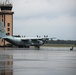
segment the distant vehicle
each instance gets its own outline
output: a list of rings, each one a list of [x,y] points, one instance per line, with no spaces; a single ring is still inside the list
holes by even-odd
[[[38,48],[40,48],[41,44],[42,46],[48,38],[44,37],[15,37],[7,35],[6,34],[3,22],[0,22],[0,38],[1,38],[16,46],[18,46],[20,48],[24,47],[29,48],[30,46],[34,46]]]

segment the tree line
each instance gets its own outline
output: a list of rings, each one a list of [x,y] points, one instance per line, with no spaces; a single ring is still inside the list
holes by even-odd
[[[75,41],[73,40],[50,40],[45,42],[47,43],[45,44],[75,44],[76,46],[76,39]]]

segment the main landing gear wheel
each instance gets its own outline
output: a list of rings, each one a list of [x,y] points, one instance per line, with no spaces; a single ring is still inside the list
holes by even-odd
[[[34,47],[40,49],[40,46],[36,46]]]
[[[31,46],[25,46],[25,48],[29,48]]]
[[[20,48],[29,48],[31,46],[17,46]]]

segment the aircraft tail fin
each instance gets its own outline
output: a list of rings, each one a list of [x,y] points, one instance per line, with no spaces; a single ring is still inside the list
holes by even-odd
[[[5,33],[4,23],[2,22],[0,22],[0,38],[6,37],[6,31]]]

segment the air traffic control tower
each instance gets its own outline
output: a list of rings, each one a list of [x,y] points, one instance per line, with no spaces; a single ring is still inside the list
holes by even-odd
[[[13,16],[14,12],[12,11],[12,7],[13,7],[9,0],[5,0],[5,1],[0,3],[0,21],[4,23],[5,28],[7,36],[8,35],[13,35]],[[0,44],[1,46],[7,44],[7,42],[6,42],[2,39],[0,39]]]

